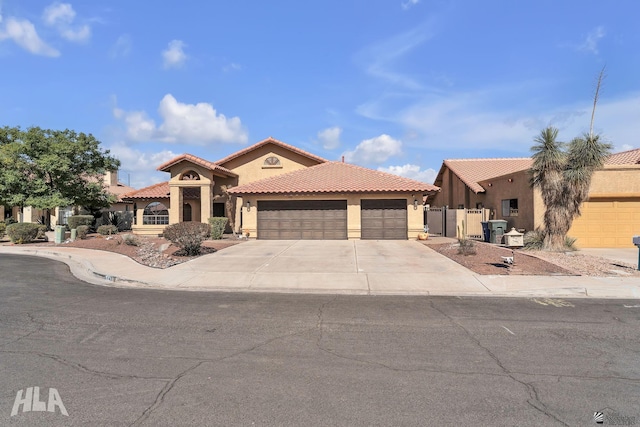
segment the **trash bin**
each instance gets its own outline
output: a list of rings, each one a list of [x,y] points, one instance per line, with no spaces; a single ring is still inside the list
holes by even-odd
[[[502,244],[502,238],[504,234],[507,227],[507,220],[489,220],[490,238],[490,243],[498,244]]]
[[[483,234],[483,241],[488,243],[489,241],[490,243],[490,231],[489,224],[487,221],[483,221],[481,222]]]
[[[55,228],[55,242],[56,244],[60,244],[65,240],[65,236],[66,226],[62,225],[57,225]]]

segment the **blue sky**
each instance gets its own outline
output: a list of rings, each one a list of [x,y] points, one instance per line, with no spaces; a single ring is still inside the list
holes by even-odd
[[[344,155],[349,162],[430,182],[445,158],[529,156],[533,138],[549,123],[559,127],[561,140],[569,140],[588,129],[595,78],[606,64],[606,76],[596,114],[595,128],[620,151],[639,147],[640,123],[640,3],[636,1],[567,0],[505,1],[446,0],[200,1],[76,1],[0,0],[0,58],[3,78],[0,82],[0,125],[74,130],[93,134],[122,161],[120,180],[139,188],[168,178],[154,169],[161,163],[185,151],[213,161],[270,136],[334,161]]]

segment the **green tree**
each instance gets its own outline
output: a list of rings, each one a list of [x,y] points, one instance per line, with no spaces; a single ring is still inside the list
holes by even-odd
[[[593,133],[593,122],[600,88],[604,74],[604,68],[598,78],[595,93],[589,133],[573,139],[568,145],[562,142],[557,141],[558,129],[551,127],[545,129],[533,140],[536,144],[532,146],[533,156],[533,164],[531,170],[531,182],[534,187],[540,189],[545,208],[543,233],[544,239],[544,248],[548,250],[563,250],[566,245],[567,234],[575,218],[580,216],[582,203],[588,199],[589,189],[593,173],[602,167],[613,146],[602,141],[600,135]]]
[[[70,130],[58,131],[33,127],[23,130],[18,127],[0,127],[0,204],[23,207],[30,206],[41,209],[50,209],[60,206],[75,205],[97,207],[107,207],[112,201],[111,195],[105,191],[103,180],[104,173],[109,170],[116,170],[121,163],[107,151],[100,150],[100,142],[90,134],[78,133]]]

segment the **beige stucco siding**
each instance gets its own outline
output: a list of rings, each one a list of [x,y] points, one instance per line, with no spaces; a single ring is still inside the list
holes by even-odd
[[[569,235],[577,238],[576,246],[584,248],[593,247],[633,248],[632,239],[634,235],[640,235],[640,165],[624,165],[620,166],[608,166],[601,170],[594,173],[589,194],[589,200],[581,206],[581,216],[574,219]]]
[[[245,202],[242,207],[243,225],[243,232],[249,232],[251,237],[257,237],[257,201],[264,201],[291,200],[347,200],[347,231],[348,239],[361,239],[361,211],[360,207],[362,199],[407,199],[407,211],[408,239],[416,239],[418,234],[423,231],[423,212],[421,206],[414,210],[414,196],[410,194],[387,193],[383,194],[368,193],[362,194],[358,193],[356,194],[331,194],[309,195],[296,195],[295,197],[282,195],[244,195]],[[247,208],[246,201],[250,201],[250,209]]]
[[[216,183],[214,190],[214,194],[222,194],[218,187],[223,184],[236,186],[287,173],[302,169],[319,164],[319,162],[298,154],[279,146],[272,144],[267,144],[254,150],[244,154],[221,165],[238,175],[238,178],[220,180],[220,184]],[[235,219],[236,231],[240,231],[240,227],[245,228],[246,220],[241,214],[243,204],[246,203],[241,196],[237,196],[235,203]],[[265,165],[265,160],[272,156],[277,157],[280,162],[280,166],[269,166]],[[217,202],[224,202],[227,198],[220,198]]]
[[[237,185],[242,185],[262,179],[290,172],[312,166],[316,165],[320,162],[298,154],[276,145],[271,144],[267,144],[229,161],[221,165],[238,175]],[[273,155],[280,160],[280,166],[268,166],[264,165],[265,160]]]

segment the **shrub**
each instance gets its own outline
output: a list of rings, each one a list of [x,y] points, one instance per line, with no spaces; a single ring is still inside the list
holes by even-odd
[[[11,224],[14,224],[18,222],[15,218],[11,217],[9,217],[3,222],[5,222],[7,226]]]
[[[542,250],[544,246],[545,232],[537,227],[535,230],[529,231],[524,234],[523,238],[524,248],[528,250]]]
[[[139,242],[136,236],[132,234],[125,234],[123,235],[122,236],[122,240],[126,245],[133,246],[138,246]]]
[[[39,228],[39,224],[29,223],[15,223],[7,226],[6,232],[12,242],[18,244],[29,243],[36,239],[38,235]]]
[[[184,222],[167,226],[164,230],[163,234],[165,238],[178,246],[187,256],[198,255],[200,254],[202,241],[206,239],[210,234],[210,226],[207,224],[192,222]]]
[[[7,224],[4,222],[0,222],[0,239],[1,239],[5,236]]]
[[[217,240],[222,239],[223,234],[227,223],[229,218],[223,217],[213,217],[208,219],[209,224],[211,227],[211,239]]]
[[[475,241],[468,239],[464,238],[466,239],[458,239],[459,243],[458,254],[461,254],[466,256],[470,255],[474,255],[478,252],[475,246]]]
[[[537,228],[537,229],[530,231],[525,234],[523,238],[524,248],[528,250],[541,250],[545,249],[544,244],[546,234],[543,229]],[[577,249],[575,246],[577,239],[566,235],[565,239],[564,250],[571,251],[576,251]]]
[[[85,225],[81,225],[76,228],[77,234],[77,238],[82,239],[86,239],[89,231],[89,226]]]
[[[102,235],[108,235],[117,234],[118,230],[118,227],[114,225],[108,224],[110,225],[102,225],[98,227],[97,232]]]
[[[82,225],[86,225],[91,227],[94,221],[94,217],[91,215],[73,215],[68,218],[68,225],[69,229],[77,229],[78,226]]]
[[[462,221],[462,229],[459,225],[457,228],[458,240],[459,244],[458,253],[466,256],[471,255],[475,255],[477,252],[474,241],[466,237],[466,225],[464,221]]]

